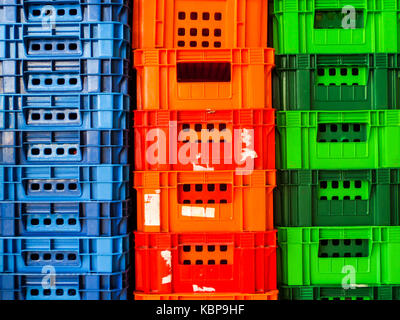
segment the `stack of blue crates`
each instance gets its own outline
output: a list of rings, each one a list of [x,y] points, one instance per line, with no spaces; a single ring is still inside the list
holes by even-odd
[[[130,99],[128,89],[130,66],[130,31],[128,22],[131,12],[127,0],[0,0],[0,300],[39,299],[89,299],[94,300],[127,299],[129,278],[129,190],[128,141]]]

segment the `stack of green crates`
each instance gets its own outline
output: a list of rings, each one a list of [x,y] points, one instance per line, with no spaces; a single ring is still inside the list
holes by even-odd
[[[275,220],[278,227],[278,267],[281,299],[306,300],[365,300],[378,299],[385,300],[400,299],[400,56],[400,1],[394,0],[273,0],[272,10],[273,22],[273,40],[276,51],[276,68],[273,82],[274,105],[279,111],[277,115],[277,145],[278,185],[275,195]]]

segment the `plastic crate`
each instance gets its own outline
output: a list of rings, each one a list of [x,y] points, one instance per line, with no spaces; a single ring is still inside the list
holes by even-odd
[[[252,170],[275,169],[275,111],[262,109],[253,110],[220,110],[212,112],[206,111],[134,111],[135,142],[135,170],[188,171],[238,170],[243,169]],[[181,152],[185,151],[190,152],[190,156],[181,157]],[[163,151],[165,155],[165,162],[162,156]],[[175,152],[170,156],[169,151]]]
[[[400,169],[381,169],[379,170],[359,170],[349,171],[341,170],[319,171],[299,171],[295,170],[278,172],[278,187],[275,193],[275,225],[287,227],[336,226],[383,226],[400,226],[400,215],[398,202],[400,197]]]
[[[73,202],[126,200],[129,195],[129,166],[117,165],[85,166],[83,165],[33,166],[0,166],[0,201],[36,202],[69,201]]]
[[[135,300],[207,300],[256,300],[278,300],[278,290],[274,290],[266,293],[252,294],[230,293],[224,294],[226,293],[197,293],[175,294],[151,294],[135,293]]]
[[[91,93],[105,93],[112,92],[128,94],[129,65],[129,61],[117,58],[93,59],[70,59],[66,60],[15,60],[11,59],[0,61],[0,94],[26,94],[52,92],[80,93],[84,94]]]
[[[197,172],[152,172],[146,171],[140,172],[134,171],[134,187],[137,192],[137,230],[143,232],[198,232],[207,231],[220,232],[263,231],[273,229],[273,190],[276,185],[276,174],[275,170],[264,171],[258,170],[245,175],[237,175],[235,171]]]
[[[56,127],[57,131],[68,130],[88,130],[125,129],[129,129],[129,111],[131,104],[129,96],[117,93],[82,94],[64,93],[55,94],[51,92],[46,93],[34,94],[16,94],[0,95],[0,129],[5,130],[27,130],[32,131],[36,130],[41,131],[52,130]]]
[[[274,0],[272,12],[274,46],[280,54],[321,53],[341,54],[345,52],[354,53],[387,52],[400,52],[400,32],[398,23],[400,8],[397,0],[353,0],[345,1],[333,0],[329,1],[321,0]]]
[[[0,202],[0,236],[8,237],[9,236],[60,236],[64,235],[69,236],[95,236],[93,237],[125,235],[129,231],[128,226],[128,216],[131,205],[129,201],[115,201],[113,202],[87,202],[81,203],[73,202],[67,203],[63,202],[41,203],[26,203]]]
[[[400,110],[387,110],[385,111],[344,111],[336,112],[322,111],[302,112],[298,111],[278,112],[277,117],[278,133],[276,137],[278,150],[277,155],[277,167],[281,169],[364,169],[395,168],[400,166],[400,145],[392,142],[400,140]]]
[[[160,0],[134,0],[134,7],[133,48],[226,48],[265,47],[267,43],[268,0],[224,0],[220,1],[210,0],[199,1],[195,0],[174,0],[170,1]]]
[[[117,21],[128,25],[128,17],[130,12],[128,0],[109,0],[105,1],[95,0],[70,0],[66,1],[60,0],[56,1],[20,0],[0,0],[0,20],[4,23],[42,23],[43,20],[58,22],[92,22]]]
[[[309,286],[305,287],[301,286],[282,286],[279,293],[280,300],[327,300],[331,301],[342,300],[400,300],[400,286],[387,286],[371,287],[367,286],[365,287],[358,287],[351,289],[345,289],[340,286],[323,286],[325,287]]]
[[[0,165],[7,165],[12,164],[17,165],[43,165],[66,164],[128,164],[128,131],[116,130],[111,131],[31,131],[27,132],[15,131],[0,131]]]
[[[129,235],[123,236],[94,238],[80,237],[0,237],[0,273],[38,273],[43,277],[43,270],[51,270],[57,274],[65,272],[68,273],[109,273],[126,271],[129,261]]]
[[[124,59],[130,59],[130,42],[131,34],[128,26],[118,22],[75,23],[55,20],[55,22],[45,19],[43,22],[26,24],[22,23],[16,23],[0,24],[0,59],[47,59],[63,57],[71,59],[74,58],[107,58],[116,57]],[[66,3],[67,6],[71,4]]]
[[[282,285],[298,286],[352,285],[367,285],[371,286],[382,285],[396,285],[400,283],[400,257],[398,253],[400,249],[400,227],[369,227],[325,227],[303,228],[278,228],[278,268],[281,272],[278,279]]]
[[[148,233],[135,233],[136,293],[144,293],[165,294],[176,293],[180,294],[189,293],[245,293],[249,294],[262,293],[271,290],[276,290],[276,231],[254,233],[250,232],[242,233],[203,233],[181,234],[158,233],[154,234]]]
[[[204,50],[200,49],[140,50],[135,50],[135,65],[137,72],[137,110],[157,110],[161,109],[176,110],[243,109],[272,108],[271,71],[274,66],[274,49],[266,48],[252,48],[250,49],[212,49]]]
[[[366,54],[364,55],[276,55],[276,61],[277,67],[273,79],[274,106],[280,110],[364,110],[387,109],[400,109],[400,54]]]
[[[55,283],[50,283],[51,276],[47,274],[0,274],[0,300],[127,300],[127,289],[129,285],[129,271],[116,273],[104,274],[55,274],[53,279]],[[47,286],[43,287],[43,280]]]

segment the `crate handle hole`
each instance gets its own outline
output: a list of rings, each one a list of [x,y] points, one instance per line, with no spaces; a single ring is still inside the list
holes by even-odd
[[[194,82],[231,82],[231,64],[224,62],[192,62],[188,63],[177,63],[177,80],[179,83]]]

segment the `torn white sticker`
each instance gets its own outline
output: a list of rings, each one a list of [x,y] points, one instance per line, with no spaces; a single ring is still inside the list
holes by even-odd
[[[214,288],[210,287],[200,287],[196,285],[193,285],[193,291],[196,292],[215,292],[216,290]]]
[[[165,250],[161,252],[161,256],[164,260],[167,266],[169,266],[171,269],[172,264],[171,263],[172,256],[171,255],[171,251],[169,250]]]
[[[144,225],[147,226],[160,226],[160,193],[156,193],[158,194],[145,194],[144,197],[144,207],[145,205],[144,212],[145,217]]]
[[[160,252],[161,256],[165,262],[165,263],[169,268],[169,273],[168,275],[163,277],[161,281],[162,281],[162,284],[166,284],[171,283],[171,278],[172,280],[171,274],[172,262],[172,258],[171,251],[169,250],[165,250]]]
[[[215,208],[191,207],[193,206],[182,206],[182,216],[195,217],[214,218],[215,218]]]
[[[172,283],[171,282],[172,279],[171,274],[162,278],[162,284]]]
[[[214,168],[210,167],[209,167],[208,163],[206,167],[196,164],[193,162],[192,163],[193,167],[193,171],[214,171]],[[196,158],[198,161],[201,157],[201,154],[197,154]]]
[[[193,167],[193,171],[214,171],[214,168],[210,167],[209,168],[207,164],[207,167],[206,167],[192,163]]]
[[[247,147],[242,148],[241,157],[241,162],[245,161],[248,158],[254,159],[258,157],[257,153],[255,152],[254,148],[248,148],[252,145],[252,141],[254,136],[254,130],[251,130],[251,134],[249,129],[242,129],[241,135],[242,141],[245,145]]]

